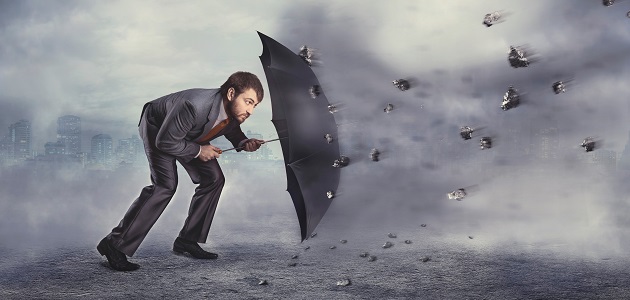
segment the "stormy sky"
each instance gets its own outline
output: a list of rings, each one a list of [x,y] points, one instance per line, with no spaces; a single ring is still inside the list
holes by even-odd
[[[314,68],[327,98],[340,107],[336,117],[342,152],[351,158],[351,165],[343,170],[339,193],[320,229],[345,234],[369,225],[387,228],[424,223],[438,224],[446,238],[473,235],[489,245],[507,242],[569,244],[575,249],[607,247],[611,252],[630,246],[623,243],[628,199],[621,177],[574,163],[584,154],[578,145],[588,135],[603,141],[599,150],[615,151],[619,159],[627,143],[630,126],[630,70],[630,19],[626,17],[630,2],[620,1],[608,8],[599,1],[452,1],[335,2],[331,1],[276,2],[144,1],[0,1],[0,129],[24,118],[32,122],[35,150],[42,151],[44,142],[55,140],[56,118],[69,113],[81,117],[85,152],[91,135],[105,132],[116,139],[134,135],[141,107],[146,102],[172,92],[195,87],[217,88],[233,71],[246,70],[257,74],[267,87],[258,56],[263,52],[256,31],[262,32],[295,51],[303,44],[316,48],[322,62]],[[251,180],[251,190],[269,195],[267,202],[247,194],[252,203],[239,200],[242,194],[230,178],[217,218],[246,215],[255,221],[267,222],[252,212],[254,207],[265,216],[272,216],[275,209],[291,215],[290,198],[284,190],[285,176],[281,171],[270,178]],[[90,233],[104,231],[103,226],[113,226],[144,183],[140,181],[127,192],[116,191],[121,198],[107,214],[99,214],[100,203],[111,200],[105,195],[91,196],[88,213],[72,207],[90,193],[77,183],[58,200],[70,215],[82,215]],[[530,133],[548,128],[558,128],[558,159],[550,161],[529,160],[525,162],[505,151],[512,134]],[[242,128],[274,136],[268,96]],[[497,146],[481,152],[475,140],[465,142],[458,137],[458,127],[464,125],[482,128],[479,134],[493,136]],[[527,47],[537,60],[529,68],[512,69],[507,63],[507,50],[510,45]],[[510,84],[524,94],[522,105],[506,112],[500,109],[501,98]],[[461,202],[445,201],[446,192],[461,187],[472,187],[470,197]],[[2,205],[33,219],[50,218],[41,214],[34,218],[16,199],[5,197]],[[504,21],[489,28],[481,24],[484,14],[500,10]],[[177,196],[183,211],[194,186],[183,184]],[[413,87],[404,93],[392,87],[391,80],[407,77]],[[554,95],[550,86],[556,80],[569,81],[566,94]],[[376,164],[368,160],[371,147],[381,149],[383,159]],[[448,162],[438,166],[430,160],[442,150]],[[182,221],[181,210],[177,216],[157,224],[162,227]],[[255,171],[247,177],[238,172],[235,183],[257,175]],[[382,113],[387,102],[396,106],[390,114]],[[71,226],[57,216],[57,227]],[[539,172],[540,167],[552,164],[551,171]],[[42,185],[29,184],[45,195]],[[81,179],[68,175],[69,184]],[[30,206],[42,200],[30,199]]]

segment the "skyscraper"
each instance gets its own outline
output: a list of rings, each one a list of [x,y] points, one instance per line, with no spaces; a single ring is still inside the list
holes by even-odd
[[[19,122],[12,124],[9,128],[9,141],[13,147],[13,151],[12,155],[13,160],[23,160],[32,157],[31,142],[31,129],[30,122],[25,120],[20,120]]]
[[[628,141],[621,155],[619,162],[619,169],[630,170],[630,132],[629,135]]]
[[[127,139],[118,139],[118,145],[116,149],[116,156],[117,162],[134,163],[138,161],[142,157],[143,151],[143,145],[141,140],[136,136],[132,136]]]
[[[57,141],[61,143],[64,147],[63,154],[70,154],[74,155],[81,152],[81,121],[79,117],[71,115],[67,115],[58,118]]]
[[[551,126],[549,127],[542,128],[534,131],[532,138],[533,148],[534,154],[537,159],[548,161],[554,161],[558,159],[559,141],[559,134],[557,126]]]
[[[111,165],[113,161],[113,144],[111,136],[104,134],[99,134],[92,137],[91,142],[91,154],[92,162],[96,164],[105,165]]]

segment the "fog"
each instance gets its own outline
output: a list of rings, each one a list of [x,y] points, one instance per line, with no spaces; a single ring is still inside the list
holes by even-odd
[[[231,18],[229,30],[204,37],[219,41],[210,46],[185,44],[187,51],[176,53],[159,51],[127,69],[112,70],[107,77],[94,76],[92,86],[84,80],[96,58],[101,54],[117,66],[116,58],[135,59],[126,51],[145,51],[132,48],[95,49],[78,37],[82,35],[54,16],[91,16],[100,4],[87,8],[84,3],[63,2],[68,6],[46,9],[40,1],[26,5],[1,4],[29,16],[37,27],[22,27],[23,19],[4,20],[2,34],[23,42],[25,49],[4,45],[0,60],[19,62],[3,68],[2,124],[14,123],[10,116],[52,121],[61,114],[74,111],[93,117],[90,128],[131,135],[143,100],[202,83],[201,77],[188,75],[186,69],[219,83],[228,72],[213,74],[193,62],[201,61],[222,71],[240,67],[231,58],[222,63],[223,57],[251,57],[244,63],[265,79],[261,68],[253,65],[261,51],[256,29],[297,51],[304,44],[316,48],[322,62],[313,68],[329,101],[340,106],[335,116],[342,153],[352,160],[342,171],[342,179],[334,201],[318,229],[319,235],[332,239],[356,237],[381,240],[387,232],[413,232],[427,229],[431,234],[466,246],[472,236],[476,244],[494,251],[506,246],[543,247],[584,255],[627,252],[628,204],[627,172],[607,170],[596,164],[583,164],[586,154],[579,145],[587,135],[603,140],[597,151],[614,151],[618,161],[628,141],[630,106],[628,80],[630,73],[630,37],[626,13],[630,8],[626,1],[605,8],[600,1],[493,1],[478,4],[464,1],[402,2],[365,4],[361,2],[284,4],[261,9],[259,26],[240,13]],[[1,171],[3,192],[0,199],[0,238],[16,246],[25,243],[63,245],[76,242],[95,243],[115,226],[143,186],[149,184],[148,170],[95,175],[91,172],[69,169],[36,173],[20,168]],[[281,162],[261,166],[242,160],[238,165],[224,166],[227,182],[209,238],[241,239],[239,232],[299,243],[299,230]],[[183,223],[194,187],[182,168],[178,192],[148,238],[160,234],[176,236]],[[508,46],[523,45],[535,52],[538,60],[527,68],[512,69],[507,62]],[[552,127],[557,129],[557,147],[551,160],[536,153],[536,134]],[[263,102],[249,128],[272,134],[270,105]],[[524,95],[521,106],[507,111],[500,110],[501,97],[512,84]],[[488,28],[481,24],[484,14],[497,10],[504,12],[505,21]],[[62,56],[70,60],[86,56],[78,71],[63,75],[64,80],[52,80],[68,67]],[[217,25],[201,24],[196,28],[185,28],[177,43]],[[464,125],[481,128],[472,140],[462,141],[457,130]],[[445,193],[468,186],[469,195],[461,201],[448,200]],[[570,80],[566,93],[555,95],[550,86],[556,80]],[[132,32],[147,39],[156,27],[121,29],[120,34]],[[401,78],[408,78],[413,85],[409,91],[398,91],[390,81]],[[38,38],[33,28],[67,34],[51,40]],[[496,145],[491,149],[479,150],[479,136],[492,136]],[[163,15],[165,7],[155,6],[142,20]],[[179,24],[177,18],[168,18],[162,23],[146,23],[167,28]],[[381,160],[373,163],[368,156],[372,147],[381,150]],[[40,63],[51,73],[23,74]],[[177,63],[177,72],[143,79],[147,73],[168,72]],[[221,47],[238,48],[230,33],[248,48],[232,52]],[[89,28],[114,30],[118,26],[99,25],[96,18]],[[60,56],[37,56],[45,49],[58,49]],[[172,44],[156,34],[154,48]],[[125,42],[113,31],[108,31],[109,41]],[[382,112],[387,102],[395,106],[391,113]],[[29,37],[42,43],[56,41],[54,45],[28,43]],[[192,12],[192,7],[176,6],[181,11]],[[115,24],[120,19],[102,19]],[[181,63],[190,59],[190,64],[182,68]]]

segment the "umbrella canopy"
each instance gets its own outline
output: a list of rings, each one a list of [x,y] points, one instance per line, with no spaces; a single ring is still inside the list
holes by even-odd
[[[340,169],[332,166],[334,161],[340,158],[340,152],[337,140],[337,128],[333,114],[328,111],[329,102],[321,89],[315,97],[311,92],[314,86],[319,87],[319,82],[310,66],[296,54],[270,37],[258,32],[263,45],[263,52],[260,57],[268,84],[272,107],[272,120],[280,139],[287,175],[287,189],[293,201],[300,225],[302,241],[308,238],[313,232],[332,202],[340,181]]]

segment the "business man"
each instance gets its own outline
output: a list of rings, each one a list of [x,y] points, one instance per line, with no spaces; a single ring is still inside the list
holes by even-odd
[[[245,72],[236,72],[230,76],[220,89],[190,89],[167,95],[147,103],[143,108],[139,125],[139,132],[143,141],[150,168],[152,184],[143,188],[139,196],[132,204],[119,224],[98,244],[97,249],[101,255],[105,255],[111,268],[120,271],[130,271],[138,269],[139,265],[128,261],[127,256],[132,257],[175,193],[178,182],[176,160],[184,167],[197,187],[193,196],[188,215],[184,225],[174,243],[173,250],[178,253],[187,253],[196,258],[205,259],[215,259],[219,255],[203,250],[197,243],[205,243],[225,180],[217,159],[220,155],[220,149],[208,143],[217,137],[224,136],[236,147],[249,152],[256,151],[265,142],[257,139],[248,139],[243,133],[240,126],[252,113],[264,96],[262,84],[255,75]]]

